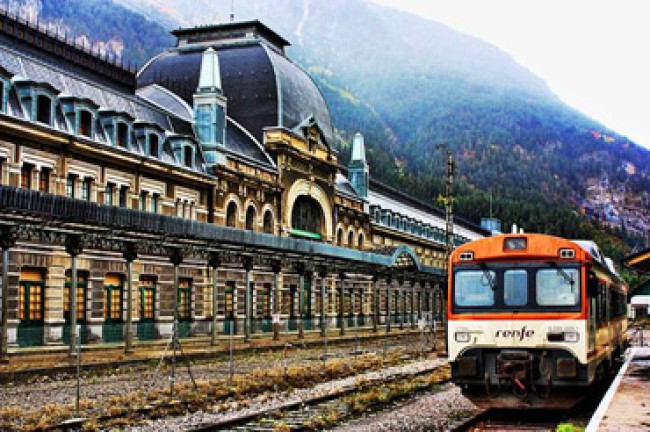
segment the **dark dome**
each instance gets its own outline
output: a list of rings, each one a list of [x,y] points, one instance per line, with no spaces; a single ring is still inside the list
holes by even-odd
[[[307,73],[276,50],[259,40],[250,40],[243,44],[206,43],[171,49],[153,58],[139,73],[137,83],[139,88],[155,83],[165,87],[179,96],[192,106],[194,94],[197,88],[203,51],[211,46],[218,51],[223,92],[228,99],[227,114],[252,134],[259,142],[263,142],[263,128],[277,126],[293,129],[310,116],[316,120],[328,144],[333,145],[333,133],[329,111],[322,95]]]

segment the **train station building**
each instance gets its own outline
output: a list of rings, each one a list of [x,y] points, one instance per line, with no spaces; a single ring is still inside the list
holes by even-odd
[[[445,275],[445,215],[439,209],[372,179],[362,132],[353,136],[351,161],[340,161],[335,147],[338,137],[325,100],[309,75],[286,56],[289,42],[257,20],[173,31],[178,44],[155,56],[137,72],[32,24],[0,14],[0,245],[2,249],[2,354],[21,347],[71,344],[77,324],[83,344],[123,343],[131,350],[138,341],[169,338],[177,318],[180,337],[211,336],[232,332],[247,338],[264,332],[277,337],[280,326],[299,333],[356,325],[370,328],[382,325],[411,326],[427,312],[437,316],[443,311]],[[458,245],[490,234],[472,223],[455,218],[452,243]]]

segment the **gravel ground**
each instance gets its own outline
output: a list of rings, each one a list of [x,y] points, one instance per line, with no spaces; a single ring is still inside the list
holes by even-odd
[[[370,381],[384,380],[389,377],[415,373],[432,369],[445,363],[447,360],[429,359],[411,363],[406,365],[395,366],[342,379],[320,384],[308,389],[300,389],[284,394],[275,394],[273,398],[265,395],[252,399],[248,406],[242,407],[234,403],[224,411],[211,413],[202,411],[178,417],[169,418],[153,421],[146,425],[130,429],[132,431],[152,432],[156,431],[175,431],[186,430],[212,423],[231,419],[250,414],[258,414],[271,410],[280,409],[287,405],[320,396],[335,394],[345,389],[354,388],[358,379]],[[215,407],[215,411],[220,410],[224,407]]]
[[[403,405],[375,413],[370,416],[352,421],[331,430],[333,432],[378,432],[385,431],[389,432],[444,431],[449,430],[451,421],[470,416],[467,412],[477,412],[478,410],[469,400],[462,396],[459,388],[451,384],[446,384],[441,391],[417,396]]]
[[[106,401],[110,396],[125,395],[138,390],[167,388],[169,384],[170,367],[164,366],[156,372],[156,364],[117,368],[111,374],[98,376],[89,376],[82,373],[81,398],[89,400]],[[76,392],[76,377],[42,377],[28,384],[0,386],[0,407],[18,406],[38,410],[48,404],[73,404]],[[282,357],[282,352],[235,355],[235,374],[247,373],[257,369],[264,369],[301,364],[319,360],[323,347],[301,348],[297,344],[286,351],[286,361]],[[229,360],[223,356],[218,360],[196,364],[190,368],[196,380],[204,380],[229,377]],[[417,350],[419,339],[418,335],[394,337],[386,343],[387,353],[405,352],[409,349]],[[328,347],[328,354],[342,356],[349,355],[356,345],[352,342]],[[189,383],[189,376],[183,362],[179,361],[177,370],[176,383]],[[383,341],[367,341],[358,345],[363,349],[380,352],[384,348]]]

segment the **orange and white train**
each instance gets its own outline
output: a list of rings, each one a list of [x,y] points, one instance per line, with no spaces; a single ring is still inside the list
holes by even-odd
[[[485,238],[461,246],[455,250],[450,258],[448,295],[448,350],[452,368],[452,379],[467,394],[482,395],[482,405],[499,406],[497,395],[504,396],[515,394],[529,403],[534,400],[540,401],[554,389],[581,388],[580,392],[602,378],[625,348],[627,323],[626,310],[627,286],[616,272],[610,259],[604,257],[595,243],[587,241],[573,241],[542,234],[512,234]]]

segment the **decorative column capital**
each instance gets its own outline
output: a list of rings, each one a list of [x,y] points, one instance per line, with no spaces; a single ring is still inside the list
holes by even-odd
[[[243,268],[247,271],[251,271],[253,268],[253,258],[249,256],[245,256],[243,257],[242,258],[242,262]]]
[[[18,238],[18,235],[16,227],[10,226],[0,226],[0,248],[4,249],[8,249],[14,246]]]
[[[65,249],[68,254],[75,257],[82,253],[84,246],[84,241],[82,236],[78,234],[67,234],[65,240]]]
[[[321,266],[323,267],[319,267],[318,272],[319,277],[324,278],[326,278],[328,275],[328,271],[326,266]]]
[[[211,268],[215,269],[221,266],[223,261],[222,254],[218,252],[210,252],[208,259],[208,264]]]
[[[169,256],[171,263],[175,266],[176,266],[180,265],[183,261],[183,256],[182,252],[180,248],[171,248],[169,252]]]
[[[280,260],[274,260],[273,262],[272,260],[271,266],[273,273],[277,274],[281,272],[282,268],[282,261]]]
[[[138,255],[138,249],[136,244],[134,243],[127,243],[126,248],[123,252],[123,258],[128,262],[132,262],[137,259]]]

